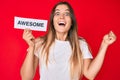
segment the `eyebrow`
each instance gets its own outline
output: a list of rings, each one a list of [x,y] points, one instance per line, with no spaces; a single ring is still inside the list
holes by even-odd
[[[60,11],[60,9],[55,9],[55,11]],[[68,11],[71,12],[69,11],[71,10],[67,9],[64,11]]]

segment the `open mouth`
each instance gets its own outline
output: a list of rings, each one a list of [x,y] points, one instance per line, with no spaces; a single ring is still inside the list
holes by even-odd
[[[58,25],[61,26],[65,26],[65,22],[59,22]]]

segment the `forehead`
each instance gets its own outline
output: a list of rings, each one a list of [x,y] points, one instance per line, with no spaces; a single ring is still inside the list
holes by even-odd
[[[67,5],[63,4],[59,5],[55,8],[55,11],[70,11]]]

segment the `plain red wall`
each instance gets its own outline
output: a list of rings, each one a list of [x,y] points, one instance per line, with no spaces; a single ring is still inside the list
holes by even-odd
[[[91,47],[94,58],[97,54],[103,35],[107,33],[111,30],[117,35],[117,41],[109,47],[106,55],[104,63],[101,70],[95,79],[96,80],[120,80],[119,74],[120,72],[120,50],[119,52],[120,46],[120,1],[118,0],[69,0],[74,9],[78,24],[78,28],[79,30],[78,34],[86,39]],[[50,11],[55,4],[55,3],[59,1],[60,0],[1,0],[0,3],[0,80],[21,80],[20,75],[20,68],[26,55],[26,50],[28,46],[22,38],[22,36],[23,30],[14,29],[14,16],[25,17],[39,19],[44,19],[49,20]],[[34,30],[33,34],[37,37],[46,33],[44,32],[35,32]],[[37,70],[37,73],[34,80],[38,80],[39,76]]]

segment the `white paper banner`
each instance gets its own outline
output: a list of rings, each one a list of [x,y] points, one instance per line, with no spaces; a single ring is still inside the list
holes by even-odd
[[[26,18],[18,17],[14,17],[14,28],[21,29],[30,28],[28,29],[39,31],[46,31],[47,29],[47,22],[49,21],[45,20],[36,19]]]

